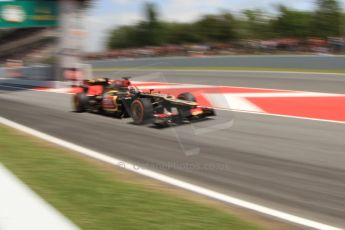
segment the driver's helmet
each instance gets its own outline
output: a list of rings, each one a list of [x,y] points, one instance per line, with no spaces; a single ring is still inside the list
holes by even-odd
[[[115,80],[113,83],[113,87],[116,88],[120,88],[124,87],[124,85],[123,80]]]
[[[129,87],[129,92],[132,94],[137,94],[138,92],[138,90],[134,87]]]

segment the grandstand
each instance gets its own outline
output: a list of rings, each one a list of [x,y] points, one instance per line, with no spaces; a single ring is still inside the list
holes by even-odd
[[[24,28],[20,29],[10,29],[0,30],[0,63],[3,64],[9,59],[21,60],[25,62],[39,62],[43,61],[47,59],[56,53],[57,45],[57,34],[56,29],[52,28]]]

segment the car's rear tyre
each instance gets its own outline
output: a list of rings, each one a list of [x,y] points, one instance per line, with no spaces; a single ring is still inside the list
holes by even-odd
[[[192,102],[196,102],[196,99],[194,95],[188,92],[184,92],[186,93],[182,93],[177,96],[177,99],[184,100]]]
[[[146,98],[141,98],[134,100],[131,105],[131,116],[135,124],[140,125],[145,124],[152,123],[153,115],[153,107],[150,99]]]
[[[77,112],[85,112],[87,110],[88,100],[89,100],[86,94],[84,93],[78,93],[74,95],[73,99],[73,103],[74,111]]]

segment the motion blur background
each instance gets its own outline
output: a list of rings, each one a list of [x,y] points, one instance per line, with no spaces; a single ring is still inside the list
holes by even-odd
[[[345,159],[344,155],[345,89],[345,0],[201,0],[104,0],[0,1],[0,161],[37,192],[83,229],[126,229],[186,229],[257,229],[246,224],[235,226],[231,215],[211,209],[201,209],[184,200],[178,202],[174,199],[161,199],[162,185],[153,186],[158,192],[148,194],[144,183],[144,193],[137,194],[142,178],[132,180],[134,176],[125,174],[120,184],[113,183],[114,174],[105,172],[101,178],[98,173],[109,166],[83,164],[70,153],[47,154],[55,149],[51,146],[31,146],[37,144],[11,133],[2,126],[4,118],[78,145],[143,166],[147,165],[164,174],[237,198],[325,224],[344,228],[345,210]],[[131,76],[134,84],[163,93],[174,94],[189,92],[199,94],[198,100],[208,102],[208,98],[214,99],[210,105],[217,108],[217,117],[202,122],[163,129],[133,125],[129,119],[117,119],[92,113],[72,113],[71,94],[82,79],[94,77],[114,79]],[[199,169],[175,167],[174,162],[217,166]],[[183,146],[199,146],[200,154],[187,156]],[[292,229],[296,224],[283,227],[269,224],[266,229]],[[258,215],[253,218],[244,215],[244,221],[257,224]],[[316,229],[340,229],[322,225]],[[310,227],[310,220],[298,223]],[[235,209],[234,216],[243,215]],[[174,165],[166,169],[159,165]],[[202,131],[211,128],[212,134]]]
[[[130,57],[167,56],[185,55],[192,56],[209,55],[282,53],[287,54],[294,53],[342,54],[345,50],[345,25],[344,0],[320,0],[290,1],[288,5],[282,1],[230,1],[226,0],[210,1],[181,1],[177,0],[163,1],[130,1],[116,0],[110,1],[78,1],[84,3],[79,7],[80,15],[75,21],[70,33],[77,37],[80,48],[84,53],[82,54],[74,47],[63,52],[70,52],[89,59],[96,59]],[[41,27],[30,28],[0,28],[0,62],[4,64],[9,59],[22,61],[26,64],[35,63],[54,63],[54,57],[62,50],[61,46],[57,46],[59,32],[56,27]]]

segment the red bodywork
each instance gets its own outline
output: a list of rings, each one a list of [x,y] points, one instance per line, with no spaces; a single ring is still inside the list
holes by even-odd
[[[104,91],[105,86],[100,84],[95,84],[87,80],[84,80],[83,82],[83,86],[78,87],[74,88],[72,92],[75,93],[79,93],[83,92],[84,89],[87,88],[87,95],[90,96],[94,96],[101,95],[105,92]],[[127,88],[132,85],[131,84],[130,80],[126,79],[122,79],[124,80],[113,80],[115,81],[110,80],[109,79],[108,84],[114,86],[114,88]]]
[[[91,85],[93,86],[89,86],[88,89],[87,95],[89,96],[102,95],[104,91],[104,87],[100,85]]]

